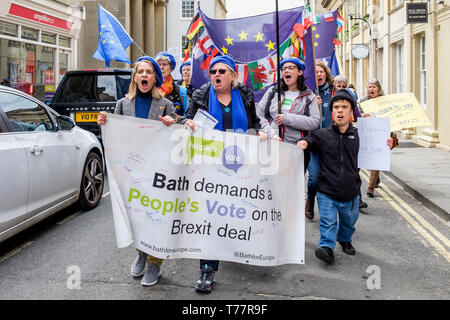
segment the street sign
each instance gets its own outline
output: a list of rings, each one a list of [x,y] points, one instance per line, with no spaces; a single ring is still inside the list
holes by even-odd
[[[427,23],[428,21],[428,9],[427,4],[428,3],[425,2],[421,3],[406,3],[406,8],[407,22],[408,24],[413,23]]]
[[[366,45],[362,44],[356,44],[358,45],[354,45],[351,50],[352,56],[357,59],[362,59],[366,58],[369,54],[369,49]]]

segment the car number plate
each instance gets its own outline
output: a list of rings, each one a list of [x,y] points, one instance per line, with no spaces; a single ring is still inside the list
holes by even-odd
[[[76,113],[76,122],[96,122],[99,114],[99,112],[92,112],[88,113]]]

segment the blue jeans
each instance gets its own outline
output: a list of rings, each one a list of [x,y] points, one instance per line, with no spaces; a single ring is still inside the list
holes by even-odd
[[[318,246],[320,247],[325,246],[334,249],[337,241],[340,242],[352,242],[352,236],[355,230],[354,226],[359,217],[359,194],[352,201],[342,202],[334,200],[327,196],[319,192],[317,194],[317,200],[320,218],[320,240]],[[339,226],[338,223],[338,214],[339,216]]]
[[[310,152],[310,159],[308,167],[307,197],[311,200],[315,198],[317,191],[317,184],[320,167],[319,162],[319,158],[318,153],[314,152]]]
[[[218,271],[219,261],[217,260],[200,260],[200,269],[202,269],[206,267],[206,265],[207,265],[212,267],[214,271]]]

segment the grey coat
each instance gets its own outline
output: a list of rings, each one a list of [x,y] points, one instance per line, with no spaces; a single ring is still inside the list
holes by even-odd
[[[284,141],[290,143],[295,144],[302,138],[301,131],[310,131],[319,128],[320,122],[319,109],[315,95],[311,90],[300,92],[299,96],[294,101],[294,103],[291,109],[288,113],[284,113],[284,126],[286,131],[284,133]],[[265,115],[265,107],[270,94],[271,89],[268,89],[256,107],[256,111],[261,123],[261,130],[263,131],[271,138],[279,132],[276,120],[278,112],[278,98],[276,92],[273,98],[269,109],[272,119],[267,119]],[[309,115],[304,115],[307,102],[309,99]],[[282,91],[281,104],[284,99],[284,95]]]
[[[167,115],[171,116],[176,122],[177,120],[175,109],[173,106],[172,102],[165,98],[157,99],[153,98],[148,118],[154,120],[159,120],[159,116],[163,117]],[[117,101],[116,107],[114,113],[129,116],[135,117],[136,115],[135,103],[136,99],[135,98],[131,100],[125,97]]]

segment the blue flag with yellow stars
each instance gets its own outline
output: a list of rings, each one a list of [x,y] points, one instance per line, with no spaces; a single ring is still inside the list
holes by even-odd
[[[208,68],[211,61],[215,56],[226,55],[230,56],[236,63],[239,82],[253,89],[256,103],[260,100],[268,88],[276,84],[277,53],[276,32],[276,12],[236,19],[216,20],[208,17],[199,9],[200,16],[204,25],[193,39],[194,45],[192,65],[192,76],[191,83],[194,88],[198,88],[205,83],[209,81]],[[316,59],[325,58],[331,58],[335,47],[334,40],[337,30],[336,16],[338,12],[335,11],[313,17],[314,25],[307,29],[305,36],[305,44],[304,49],[306,69],[304,73],[307,86],[312,90],[316,89],[313,50],[314,45]],[[295,55],[292,38],[296,36],[293,28],[297,21],[301,21],[303,7],[279,11],[279,35],[280,59]]]
[[[316,90],[315,76],[315,72],[314,68],[308,67],[314,64],[312,52],[312,47],[314,47],[314,55],[316,59],[316,62],[321,61],[326,61],[328,66],[331,67],[329,63],[331,60],[335,51],[334,39],[337,32],[337,24],[336,20],[337,16],[337,11],[332,11],[320,15],[316,15],[313,20],[313,26],[312,24],[305,35],[305,64],[307,67],[305,71],[306,82],[309,88],[313,90]],[[333,71],[336,72],[335,65]]]
[[[95,58],[99,60],[103,60],[108,68],[110,67],[110,61],[114,60],[132,64],[125,50],[133,41],[118,20],[110,13],[99,4],[98,5],[98,20],[99,24],[98,35],[99,36],[97,49],[93,56]]]

